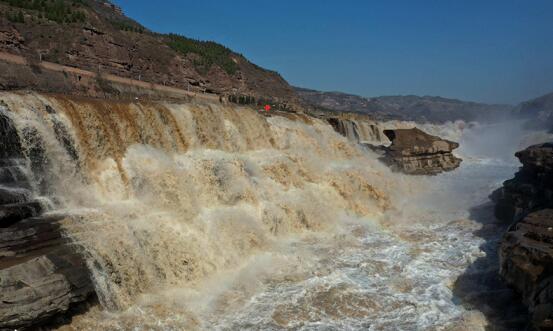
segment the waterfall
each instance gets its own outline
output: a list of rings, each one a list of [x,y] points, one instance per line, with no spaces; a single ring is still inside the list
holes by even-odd
[[[348,118],[332,117],[327,119],[328,123],[339,133],[355,143],[359,143],[380,144],[389,142],[387,138],[382,134],[382,130],[377,123],[369,119],[363,118],[360,114],[357,118]]]
[[[369,152],[335,132],[326,121],[299,114],[264,116],[251,109],[219,104],[109,101],[30,93],[20,94],[1,92],[0,112],[12,121],[23,150],[26,171],[33,175],[34,194],[49,200],[51,209],[69,215],[64,227],[68,236],[82,248],[93,276],[96,292],[104,310],[120,310],[128,308],[143,294],[169,288],[193,286],[204,279],[241,265],[248,257],[270,250],[284,238],[310,233],[334,233],[345,219],[375,219],[391,208],[392,192],[400,195],[405,184],[386,175],[390,172]],[[377,129],[367,124],[354,123],[345,125],[346,136],[357,135],[359,140],[380,139]]]
[[[262,114],[250,108],[198,100],[184,102],[115,101],[44,94],[0,92],[0,130],[2,134],[0,182],[4,203],[17,203],[28,217],[43,212],[41,225],[54,218],[66,238],[84,257],[100,304],[83,314],[74,316],[69,327],[78,330],[146,330],[327,329],[426,330],[442,326],[447,329],[483,330],[490,321],[502,318],[459,305],[460,298],[476,293],[494,296],[495,287],[483,290],[471,273],[487,266],[477,263],[487,252],[479,235],[483,226],[475,213],[484,206],[490,192],[517,169],[511,152],[496,148],[498,142],[510,138],[508,146],[551,138],[546,133],[526,132],[517,122],[488,125],[458,122],[444,125],[418,124],[423,131],[462,143],[459,152],[466,161],[455,171],[433,177],[413,177],[391,172],[364,143],[387,144],[383,129],[415,127],[413,122],[375,122],[366,117],[317,118],[301,114],[283,113]],[[32,249],[39,249],[43,242],[35,239]],[[489,231],[497,240],[501,231]],[[466,283],[456,284],[462,274]]]

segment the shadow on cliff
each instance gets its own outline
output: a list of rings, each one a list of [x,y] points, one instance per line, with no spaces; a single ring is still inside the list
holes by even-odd
[[[528,316],[526,308],[522,305],[520,297],[503,283],[499,275],[499,258],[498,253],[500,241],[508,226],[508,225],[496,219],[493,211],[494,205],[490,202],[470,208],[470,219],[482,224],[482,228],[474,232],[474,236],[481,237],[484,241],[480,248],[486,255],[476,259],[457,280],[454,285],[453,292],[459,304],[464,306],[468,309],[482,312],[490,323],[486,330],[524,330],[527,324]]]

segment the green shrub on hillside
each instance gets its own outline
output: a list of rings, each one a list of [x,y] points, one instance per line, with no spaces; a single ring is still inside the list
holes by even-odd
[[[188,38],[175,34],[166,35],[168,46],[184,55],[190,53],[194,53],[200,56],[200,59],[194,61],[194,64],[197,70],[202,73],[207,73],[213,64],[217,65],[230,75],[233,75],[238,69],[238,65],[233,60],[230,55],[232,54],[231,50],[217,43],[209,41],[201,41]]]
[[[127,31],[131,32],[140,33],[140,34],[144,33],[144,28],[138,25],[134,25],[127,22],[121,21],[112,21],[113,26],[122,31]]]
[[[74,8],[84,4],[83,0],[72,0],[68,1],[62,0],[0,0],[2,2],[6,3],[11,6],[24,9],[38,11],[38,17],[43,18],[60,23],[68,23],[85,22],[86,17],[85,13]]]
[[[6,17],[10,22],[15,23],[25,23],[23,12],[21,10],[17,12],[11,12],[13,11],[6,12]]]

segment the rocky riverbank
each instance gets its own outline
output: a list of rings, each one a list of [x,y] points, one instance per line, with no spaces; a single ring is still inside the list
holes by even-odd
[[[503,187],[492,194],[492,199],[496,203],[495,212],[497,218],[506,222],[513,223],[501,242],[500,253],[500,274],[506,282],[520,293],[531,314],[531,328],[537,330],[553,330],[553,209],[553,153],[553,143],[547,143],[530,147],[515,154],[523,165],[514,178],[505,182]]]

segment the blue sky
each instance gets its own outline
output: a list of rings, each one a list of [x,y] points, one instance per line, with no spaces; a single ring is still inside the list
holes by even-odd
[[[366,96],[409,94],[434,95],[494,103],[516,103],[553,91],[553,0],[384,0],[380,1],[358,0],[157,0],[116,0],[126,14],[154,31],[179,33],[192,38],[217,41],[242,54],[256,64],[280,72],[287,81],[294,85],[328,91],[341,91]]]

